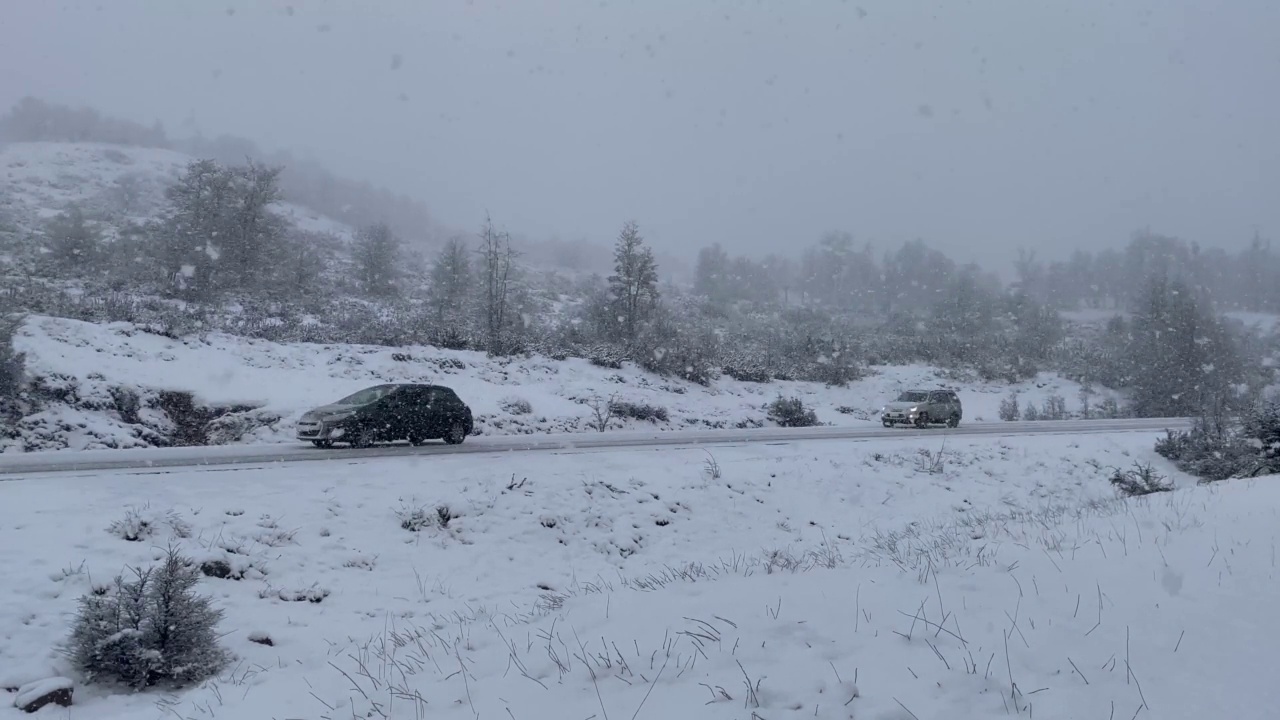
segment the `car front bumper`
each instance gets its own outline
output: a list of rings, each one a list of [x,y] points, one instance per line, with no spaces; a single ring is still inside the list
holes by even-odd
[[[914,412],[890,411],[882,414],[882,422],[890,424],[915,424],[919,413]]]
[[[338,423],[327,423],[323,421],[299,421],[296,426],[295,435],[298,440],[317,442],[318,441],[336,441],[345,435],[345,429]]]

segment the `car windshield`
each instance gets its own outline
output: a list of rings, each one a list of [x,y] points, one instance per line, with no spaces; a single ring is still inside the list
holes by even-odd
[[[897,402],[913,402],[911,403],[924,402],[927,398],[927,393],[918,391],[909,391],[903,393],[897,398]]]
[[[376,401],[388,395],[395,387],[391,385],[383,385],[367,388],[339,400],[333,404],[340,405],[351,405],[355,406],[366,405]]]

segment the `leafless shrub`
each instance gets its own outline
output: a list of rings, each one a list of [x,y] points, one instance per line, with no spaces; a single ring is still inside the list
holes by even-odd
[[[722,476],[722,471],[714,455],[708,451],[704,450],[708,457],[704,462],[704,475],[710,480],[719,480]]]
[[[915,468],[917,472],[928,474],[942,474],[945,470],[945,450],[941,450],[935,453],[927,449],[922,449],[917,453]]]
[[[602,433],[606,431],[614,417],[615,405],[615,399],[611,397],[608,401],[597,395],[585,402],[592,412],[592,417],[588,422],[588,427]]]
[[[395,513],[400,522],[400,527],[411,532],[420,532],[432,527],[448,528],[451,521],[458,518],[461,514],[443,503],[432,508],[426,505],[414,506],[403,502],[401,506]]]
[[[185,539],[191,537],[191,526],[173,510],[162,514],[152,513],[147,505],[140,508],[131,506],[127,509],[124,517],[111,523],[107,531],[125,541],[138,542],[152,537],[162,528],[167,528],[174,538]]]
[[[404,503],[395,513],[400,522],[400,528],[412,532],[420,532],[432,526],[433,522],[430,514],[425,506],[414,507]]]
[[[287,530],[277,528],[273,528],[260,533],[254,539],[259,543],[268,547],[276,548],[294,544],[294,539],[298,531],[297,529]]]

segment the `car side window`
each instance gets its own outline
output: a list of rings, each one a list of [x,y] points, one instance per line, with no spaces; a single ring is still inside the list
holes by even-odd
[[[941,393],[934,392],[929,394],[927,401],[929,403],[934,404],[943,402],[943,397]]]

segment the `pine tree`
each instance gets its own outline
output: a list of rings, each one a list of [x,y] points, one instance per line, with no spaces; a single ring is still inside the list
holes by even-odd
[[[441,343],[450,346],[458,345],[464,333],[470,296],[472,288],[472,270],[469,254],[461,239],[455,238],[447,242],[433,262],[430,272],[427,304]]]
[[[76,667],[84,673],[88,681],[117,681],[138,689],[162,683],[186,684],[199,681],[218,673],[225,665],[229,655],[218,644],[216,627],[222,616],[221,611],[214,609],[209,598],[195,593],[200,574],[194,563],[171,548],[160,565],[146,570],[134,569],[134,579],[115,578],[114,588],[96,590],[82,598],[66,651]]]
[[[18,401],[25,379],[25,355],[15,349],[13,340],[18,328],[21,324],[23,319],[21,315],[9,312],[0,296],[0,421],[13,420],[19,413]],[[1,421],[0,425],[8,423]]]
[[[714,303],[721,303],[730,300],[732,281],[730,274],[730,260],[728,254],[718,242],[711,246],[702,248],[699,252],[696,263],[694,291]]]
[[[657,287],[657,265],[651,249],[645,245],[635,221],[628,221],[624,226],[615,245],[614,260],[614,273],[608,280],[620,327],[621,338],[629,344],[634,343],[638,336],[642,324],[656,306],[659,298]]]
[[[219,264],[223,273],[225,286],[240,289],[253,288],[267,273],[270,260],[276,260],[283,246],[286,227],[284,221],[269,208],[282,199],[279,187],[279,176],[282,168],[262,166],[251,161],[244,166],[230,170],[230,190],[227,206],[223,209],[216,240],[221,249]]]
[[[1134,320],[1132,340],[1129,346],[1133,386],[1131,394],[1135,415],[1149,417],[1195,417],[1212,405],[1230,400],[1230,386],[1239,379],[1240,367],[1234,341],[1220,323],[1203,309],[1191,289],[1184,283],[1159,277],[1149,282],[1143,304]]]

